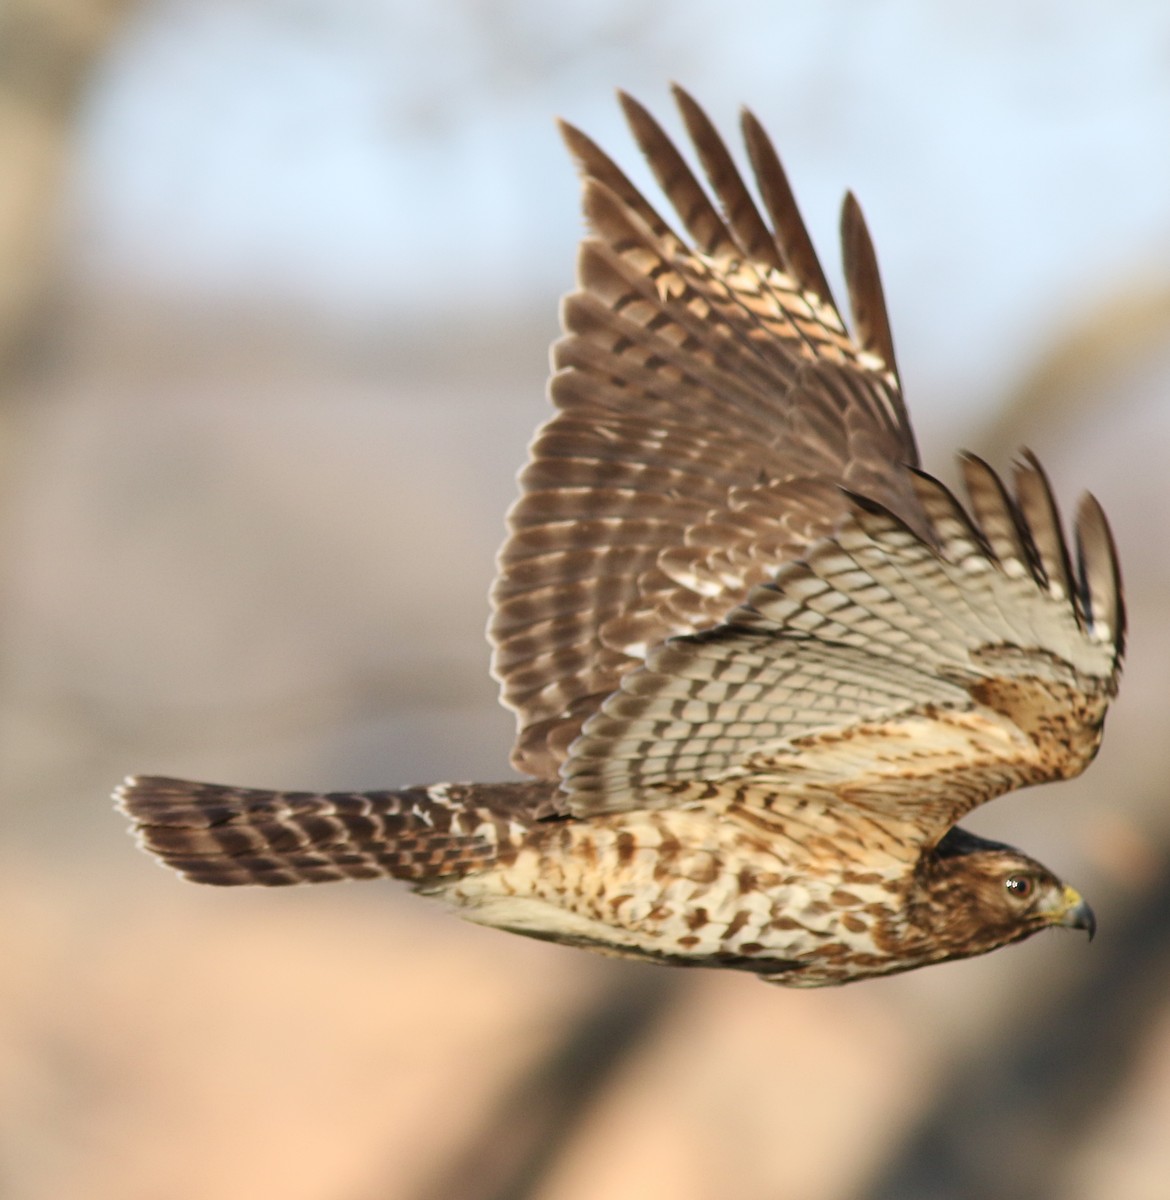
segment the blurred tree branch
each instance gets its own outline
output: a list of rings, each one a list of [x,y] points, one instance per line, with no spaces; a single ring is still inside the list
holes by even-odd
[[[1108,399],[1107,383],[1121,375],[1131,364],[1151,358],[1165,344],[1170,325],[1170,289],[1144,287],[1135,281],[1102,303],[1083,319],[1071,325],[1040,358],[977,441],[982,455],[995,463],[1009,460],[1021,447],[1035,441],[1043,431],[1070,424],[1104,406]]]
[[[0,8],[0,160],[4,165],[0,177],[0,379],[12,368],[13,360],[33,330],[47,291],[46,280],[52,245],[55,203],[69,150],[73,118],[93,63],[134,4],[134,0],[7,0]]]

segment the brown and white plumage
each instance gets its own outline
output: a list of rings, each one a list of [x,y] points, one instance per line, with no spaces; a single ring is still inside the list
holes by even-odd
[[[561,315],[567,336],[554,347],[553,404],[561,411],[537,433],[493,592],[494,665],[505,703],[517,711],[521,727],[512,763],[527,773],[550,776],[560,765],[582,722],[632,667],[665,638],[710,628],[782,563],[831,530],[850,508],[843,486],[901,510],[914,511],[908,478],[890,463],[917,464],[917,452],[900,395],[872,250],[858,206],[847,201],[844,222],[852,295],[865,316],[858,342],[850,338],[833,304],[778,160],[757,122],[745,120],[747,137],[776,232],[766,226],[721,141],[694,102],[679,90],[680,107],[729,218],[725,221],[660,128],[632,98],[621,97],[629,122],[663,189],[684,218],[694,249],[674,233],[595,144],[570,126],[564,132],[584,176],[584,209],[593,231],[580,248],[578,271],[581,290],[567,298]]]
[[[680,110],[711,194],[649,114],[628,96],[620,98],[635,137],[683,225],[676,233],[584,133],[563,127],[582,174],[590,233],[580,248],[579,290],[566,299],[550,392],[557,413],[536,434],[493,591],[493,668],[519,726],[512,761],[530,783],[438,786],[358,795],[260,792],[139,776],[118,793],[148,848],[193,879],[214,883],[284,883],[392,875],[458,905],[469,918],[517,932],[660,961],[743,967],[794,985],[831,984],[982,952],[1056,923],[1093,928],[1081,897],[1026,855],[953,828],[967,811],[1007,790],[1080,773],[1094,755],[1119,673],[1125,624],[1116,554],[1100,507],[1088,496],[1078,509],[1070,553],[1047,479],[1030,454],[1020,460],[1010,489],[977,457],[961,457],[965,503],[921,471],[900,388],[875,255],[857,202],[847,197],[841,229],[854,332],[845,330],[773,147],[750,113],[742,124],[762,210],[703,111],[676,88]]]

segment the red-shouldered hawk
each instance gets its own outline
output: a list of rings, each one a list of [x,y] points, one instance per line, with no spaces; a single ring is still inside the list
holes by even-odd
[[[519,724],[513,762],[529,781],[332,794],[257,791],[143,776],[129,778],[117,794],[148,849],[192,880],[215,884],[283,884],[392,875],[488,926],[661,963],[738,967],[795,987],[835,984],[984,952],[1056,924],[1094,931],[1093,914],[1078,893],[1028,856],[955,827],[970,809],[1013,788],[1079,774],[1094,756],[1119,674],[1125,624],[1117,559],[1104,516],[1091,496],[1080,502],[1071,555],[1048,483],[1035,458],[1023,456],[1010,489],[977,457],[960,457],[967,506],[918,468],[872,246],[856,200],[846,197],[841,229],[854,332],[845,330],[772,144],[750,112],[742,125],[762,210],[705,114],[683,90],[675,95],[714,200],[646,109],[622,95],[629,126],[686,231],[676,233],[592,140],[568,125],[562,129],[582,174],[589,233],[579,250],[579,289],[565,301],[550,394],[557,413],[536,433],[493,590],[494,671]]]

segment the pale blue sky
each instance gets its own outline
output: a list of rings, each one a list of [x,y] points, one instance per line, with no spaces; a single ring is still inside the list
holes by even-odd
[[[77,260],[90,276],[211,300],[290,302],[340,324],[432,318],[489,301],[496,310],[529,309],[569,289],[578,218],[576,184],[551,122],[558,113],[583,126],[629,167],[636,157],[611,96],[617,84],[632,90],[671,123],[667,80],[684,82],[730,132],[740,103],[749,103],[774,134],[832,278],[837,274],[836,213],[846,186],[859,192],[877,238],[905,372],[965,403],[966,380],[1004,387],[1055,327],[1133,277],[1163,282],[1170,271],[1170,9],[1158,0],[1101,5],[1090,0],[1009,0],[941,5],[929,0],[711,3],[700,0],[573,3],[375,0],[159,0],[145,5],[114,48],[91,93],[70,209]]]

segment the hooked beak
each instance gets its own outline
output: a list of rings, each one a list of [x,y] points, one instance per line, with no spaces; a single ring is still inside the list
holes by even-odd
[[[1092,909],[1075,888],[1066,885],[1063,891],[1060,904],[1053,914],[1053,923],[1065,927],[1086,930],[1090,942],[1096,931],[1096,919]]]

